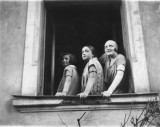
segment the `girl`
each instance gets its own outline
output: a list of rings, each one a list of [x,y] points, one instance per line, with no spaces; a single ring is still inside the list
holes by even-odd
[[[124,74],[125,73],[126,61],[125,57],[121,54],[118,54],[118,47],[116,42],[112,40],[108,40],[105,44],[104,46],[105,54],[99,59],[102,64],[104,64],[104,79],[105,91],[101,93],[104,97],[108,97],[112,94],[124,93],[127,92],[128,86],[125,85],[128,85],[124,82],[126,82],[126,78]]]
[[[98,60],[95,56],[95,50],[93,46],[84,46],[82,49],[82,59],[87,63],[84,69],[82,76],[82,92],[79,94],[77,94],[81,97],[79,98],[86,98],[89,94],[92,95],[100,95],[103,89],[103,72],[102,67]]]
[[[66,53],[68,54],[63,55],[62,65],[65,67],[63,73],[63,75],[58,88],[57,92],[55,96],[60,96],[73,95],[77,95],[79,88],[79,77],[77,71],[77,69],[75,65],[76,59],[74,55],[72,54]]]

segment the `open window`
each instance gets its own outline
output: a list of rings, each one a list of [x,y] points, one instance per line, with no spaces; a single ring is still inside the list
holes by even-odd
[[[134,102],[136,108],[138,108],[149,100],[157,98],[159,101],[159,97],[158,93],[149,93],[150,89],[145,55],[143,36],[138,1],[133,1],[131,2],[126,0],[118,1],[112,1],[104,0],[100,1],[90,0],[80,0],[72,1],[68,0],[62,1],[61,0],[47,1],[28,1],[28,5],[25,46],[23,75],[22,80],[22,91],[21,95],[14,95],[13,105],[23,112],[46,111],[68,111],[91,110],[118,109],[122,109],[127,106],[130,107],[130,104]],[[67,97],[57,97],[53,96],[57,90],[62,73],[62,69],[60,63],[60,57],[61,53],[69,52],[75,54],[78,60],[77,66],[81,75],[84,65],[81,59],[81,50],[84,45],[93,45],[96,49],[98,57],[104,52],[104,42],[109,39],[114,39],[118,44],[119,48],[119,52],[126,56],[127,62],[127,68],[128,84],[130,92],[135,92],[126,94],[112,95],[110,96],[111,101],[100,96],[91,96],[87,97],[87,100],[82,100],[77,96]]]
[[[140,15],[139,10],[139,5],[137,1],[133,2],[127,1],[110,1],[106,0],[100,1],[78,1],[58,1],[36,1],[32,2],[28,1],[28,6],[26,30],[25,50],[24,61],[24,65],[22,83],[22,95],[54,95],[57,89],[61,76],[61,68],[59,62],[59,60],[61,53],[68,52],[75,54],[78,60],[79,60],[77,66],[81,75],[84,66],[81,60],[81,48],[85,45],[93,45],[96,49],[99,57],[104,51],[104,42],[109,39],[115,40],[118,44],[119,48],[119,52],[125,55],[127,59],[127,71],[129,86],[129,90],[132,86],[131,92],[135,91],[135,93],[145,92],[149,92],[150,90],[144,44]]]
[[[111,2],[113,1],[96,2],[92,2],[92,5],[88,2],[57,2],[45,1],[46,11],[46,29],[45,52],[45,58],[44,89],[44,95],[55,95],[56,91],[62,76],[63,70],[61,64],[60,57],[62,53],[70,53],[74,54],[77,58],[77,65],[79,74],[81,75],[84,68],[84,65],[81,56],[81,50],[83,46],[87,45],[91,45],[95,47],[97,52],[98,59],[104,52],[104,43],[108,40],[115,40],[119,47],[119,52],[125,56],[122,31],[121,15],[120,11],[121,7],[121,1]],[[128,80],[125,84],[129,84],[129,77]],[[127,67],[126,71],[129,69]],[[127,89],[129,88],[124,88]]]

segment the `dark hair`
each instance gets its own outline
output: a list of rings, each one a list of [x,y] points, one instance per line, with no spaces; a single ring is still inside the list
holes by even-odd
[[[97,56],[96,51],[94,47],[90,45],[85,46],[83,47],[88,47],[91,51],[95,58]]]
[[[75,56],[73,54],[69,53],[65,53],[62,55],[62,59],[65,55],[68,55],[70,59],[69,62],[71,65],[75,65],[77,61]]]

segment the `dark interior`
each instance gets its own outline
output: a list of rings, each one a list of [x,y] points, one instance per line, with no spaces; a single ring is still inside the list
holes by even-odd
[[[77,65],[79,73],[81,76],[84,66],[84,64],[81,58],[81,51],[82,47],[86,45],[90,45],[94,46],[97,52],[97,57],[100,57],[104,52],[104,44],[107,40],[111,39],[116,41],[119,47],[119,53],[124,54],[123,42],[122,38],[121,17],[120,12],[121,2],[116,1],[112,2],[113,1],[99,2],[94,3],[90,2],[78,2],[80,3],[68,2],[61,3],[55,2],[46,2],[46,8],[47,12],[46,19],[46,32],[45,55],[45,66],[44,89],[44,95],[48,95],[55,94],[61,78],[62,77],[63,69],[61,65],[61,57],[63,53],[70,53],[74,54],[77,58]],[[54,84],[51,84],[51,70],[53,37],[55,35],[55,67]]]

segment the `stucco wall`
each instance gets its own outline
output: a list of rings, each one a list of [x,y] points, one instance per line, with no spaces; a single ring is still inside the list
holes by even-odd
[[[158,1],[152,1],[148,2],[140,2],[139,6],[140,8],[140,13],[142,22],[142,26],[144,37],[145,46],[147,62],[148,69],[149,79],[150,84],[151,92],[160,92],[160,73],[159,75],[160,69],[160,2]]]
[[[12,95],[15,94],[19,94],[21,93],[21,89],[22,71],[24,50],[25,34],[26,16],[27,6],[27,2],[9,1],[2,1],[4,0],[0,1],[0,72],[0,120],[0,124],[13,124],[16,122],[14,121],[19,121],[17,114],[13,108],[12,103]]]

